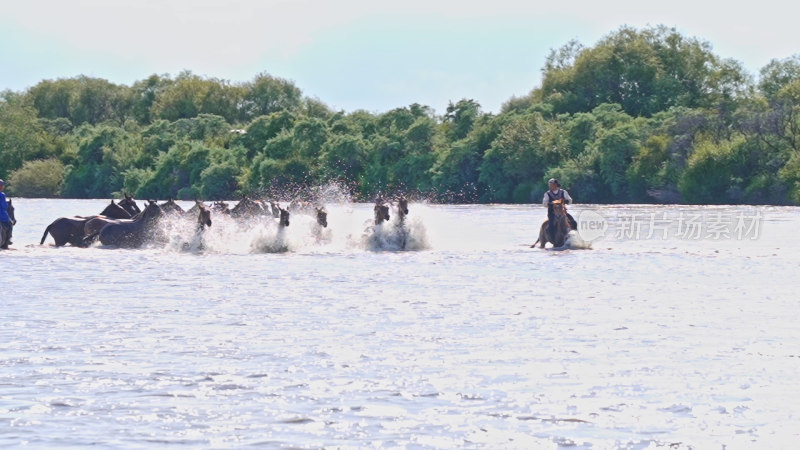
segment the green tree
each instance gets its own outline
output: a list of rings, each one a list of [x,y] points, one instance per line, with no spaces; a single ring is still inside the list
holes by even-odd
[[[481,108],[480,104],[471,99],[462,99],[455,104],[449,103],[443,120],[445,131],[451,141],[463,139],[472,129],[474,124],[482,114]]]
[[[226,199],[233,198],[239,189],[238,178],[240,171],[238,167],[229,162],[213,164],[203,170],[200,176],[200,192],[203,198],[212,199]]]
[[[761,69],[758,86],[760,92],[770,101],[775,100],[781,90],[786,86],[794,82],[800,81],[800,54],[796,54],[788,58],[781,60],[774,59]]]
[[[690,203],[701,204],[723,204],[741,201],[741,192],[743,188],[743,176],[747,171],[747,149],[745,140],[740,138],[734,141],[716,142],[709,140],[704,140],[698,143],[693,154],[689,158],[686,168],[681,174],[678,187],[684,200]]]
[[[367,151],[367,147],[364,141],[358,136],[342,135],[337,135],[331,137],[325,144],[320,155],[321,161],[321,180],[332,180],[337,179],[351,181],[359,180],[366,163]]]
[[[558,52],[552,52],[543,72],[542,88],[537,92],[542,101],[552,103],[558,113],[588,112],[603,103],[618,103],[628,115],[647,117],[674,106],[707,107],[716,103],[720,98],[740,90],[749,81],[740,66],[723,61],[713,54],[709,43],[682,36],[674,29],[661,26],[637,30],[626,26],[602,39],[594,48],[583,48],[571,42]]]
[[[599,163],[599,171],[603,180],[609,188],[613,197],[610,201],[623,202],[630,200],[632,196],[628,189],[628,173],[633,156],[638,152],[639,144],[639,132],[634,123],[630,122],[607,130],[600,131],[594,145],[596,145],[600,154]]]
[[[13,171],[21,167],[25,160],[44,159],[53,156],[56,146],[53,138],[46,133],[41,122],[37,119],[36,112],[25,97],[8,92],[4,92],[0,97],[0,177],[6,177]]]
[[[145,87],[160,93],[160,95],[156,95],[151,107],[150,113],[151,119],[159,118],[171,121],[194,118],[201,114],[210,114],[223,117],[227,122],[237,122],[239,113],[238,108],[244,94],[241,89],[222,80],[216,79],[205,79],[187,72],[182,72],[173,83],[158,84]],[[146,88],[144,94],[149,93]]]
[[[105,125],[95,127],[85,124],[76,131],[75,140],[76,151],[72,159],[72,164],[68,165],[62,190],[65,196],[76,198],[103,198],[108,197],[122,188],[124,179],[123,173],[134,166],[135,162],[139,159],[141,151],[139,141],[122,129]]]
[[[9,194],[16,196],[34,198],[49,198],[59,196],[64,177],[65,167],[58,159],[51,158],[46,160],[40,160],[26,161],[21,168],[12,172],[9,178]]]
[[[495,117],[487,115],[482,116],[465,139],[449,143],[440,128],[434,138],[434,148],[435,160],[430,170],[434,190],[438,192],[439,197],[445,201],[466,202],[473,202],[483,199],[489,199],[486,195],[486,185],[479,180],[481,163],[485,154],[504,127],[513,117],[512,113]]]
[[[491,201],[523,203],[531,201],[531,192],[549,168],[558,165],[563,157],[563,148],[558,147],[556,138],[558,130],[538,113],[534,113],[521,116],[514,116],[493,142],[490,149],[485,153],[480,168],[479,180],[488,187]]]
[[[292,134],[293,146],[302,157],[312,159],[317,157],[328,138],[328,131],[327,126],[323,120],[316,118],[311,117],[307,118],[303,118],[297,121],[292,129]]]
[[[296,115],[288,111],[281,111],[258,117],[249,124],[246,130],[246,134],[241,137],[238,142],[245,147],[249,158],[251,158],[258,152],[263,151],[268,141],[274,138],[283,132],[287,132],[293,129],[297,119]]]
[[[132,85],[131,92],[131,113],[135,120],[142,125],[147,125],[152,123],[154,119],[153,113],[154,106],[157,100],[168,88],[174,84],[174,81],[166,75],[158,75],[154,74],[143,80],[137,81]]]
[[[242,120],[248,122],[257,117],[280,112],[294,112],[302,107],[302,92],[291,81],[269,75],[265,73],[261,73],[253,80],[243,86],[243,93]],[[306,106],[314,113],[326,112],[327,108],[307,101]]]
[[[87,123],[94,125],[109,121],[120,124],[129,116],[131,109],[131,101],[132,93],[130,88],[111,83],[104,79],[81,76],[72,79],[46,80],[29,89],[28,94],[31,98],[33,106],[38,112],[39,117],[49,119],[66,118],[75,126]]]

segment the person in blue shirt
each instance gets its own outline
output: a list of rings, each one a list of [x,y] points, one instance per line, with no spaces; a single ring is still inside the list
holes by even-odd
[[[6,229],[7,235],[6,242],[0,243],[0,248],[7,249],[9,244],[12,244],[11,239],[13,229],[13,225],[10,217],[8,213],[8,204],[4,190],[6,182],[0,179],[0,225]]]

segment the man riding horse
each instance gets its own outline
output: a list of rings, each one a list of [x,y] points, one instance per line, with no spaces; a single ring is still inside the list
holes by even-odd
[[[570,204],[572,203],[572,199],[567,191],[561,188],[560,182],[555,178],[551,178],[548,182],[549,189],[544,194],[542,202],[543,206],[548,207],[548,232],[551,236],[555,235],[556,229],[556,224],[554,218],[554,212],[553,203],[560,200],[563,203]],[[567,219],[569,223],[569,228],[574,230],[577,229],[577,223],[573,217],[568,213],[566,213]]]

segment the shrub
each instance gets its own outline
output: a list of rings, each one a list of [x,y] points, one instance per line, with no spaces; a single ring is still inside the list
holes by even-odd
[[[9,179],[9,194],[22,197],[41,198],[57,197],[60,193],[61,187],[64,180],[65,168],[63,164],[57,159],[47,159],[45,160],[38,160],[28,161],[23,164],[21,168],[11,173]]]

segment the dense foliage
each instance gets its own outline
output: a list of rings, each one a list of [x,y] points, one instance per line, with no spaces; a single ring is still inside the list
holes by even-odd
[[[141,198],[234,198],[244,194],[279,195],[335,183],[360,200],[399,191],[448,202],[528,202],[538,200],[548,177],[557,176],[578,202],[651,202],[800,204],[800,55],[771,62],[761,70],[757,82],[736,61],[719,59],[706,42],[680,35],[673,29],[658,26],[641,30],[623,27],[589,48],[573,41],[551,52],[542,71],[542,82],[526,96],[508,100],[499,114],[485,114],[478,103],[467,98],[448,104],[443,116],[418,103],[381,113],[333,111],[318,99],[307,98],[292,82],[263,73],[241,85],[184,72],[175,77],[157,74],[126,87],[88,76],[42,81],[24,92],[3,92],[0,96],[0,178],[10,179],[9,194],[22,196],[107,197],[125,191]]]

